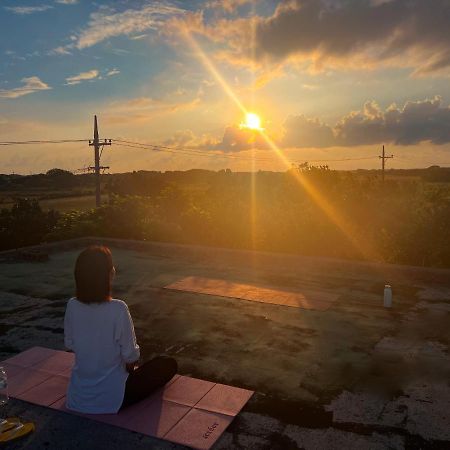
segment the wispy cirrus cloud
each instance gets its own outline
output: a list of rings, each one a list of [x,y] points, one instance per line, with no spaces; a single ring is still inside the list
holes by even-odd
[[[120,70],[119,70],[115,68],[113,69],[108,71],[108,72],[104,75],[108,77],[113,76],[119,74],[120,74]]]
[[[41,5],[37,6],[15,6],[13,7],[9,6],[5,6],[4,9],[19,15],[27,15],[45,11],[53,8],[53,6],[51,5]]]
[[[241,6],[252,2],[254,0],[211,0],[206,3],[206,7],[208,8],[217,9],[222,9],[225,11],[230,13],[235,11],[235,10]]]
[[[0,89],[0,98],[9,98],[11,99],[20,97],[36,92],[53,89],[49,85],[44,82],[37,76],[30,77],[22,78],[23,86],[17,88],[9,89]]]
[[[77,4],[78,2],[78,0],[54,0],[57,2],[55,3],[70,5]]]
[[[110,38],[123,35],[130,36],[159,28],[167,18],[175,15],[182,14],[185,10],[163,3],[153,3],[145,6],[139,9],[129,9],[122,12],[114,12],[109,9],[102,9],[90,15],[90,19],[87,27],[79,33],[74,44],[75,48],[82,49],[93,46]]]
[[[178,101],[171,99],[157,99],[149,97],[138,97],[124,101],[112,102],[108,107],[103,116],[108,123],[122,124],[129,123],[138,123],[147,122],[157,117],[165,116],[171,114],[181,111],[195,109],[201,101],[199,97]]]
[[[99,71],[97,70],[89,70],[91,71],[82,72],[77,75],[72,76],[66,78],[66,85],[74,85],[79,84],[84,81],[92,80],[96,79],[99,75]]]
[[[145,38],[149,35],[147,34],[142,34],[138,35],[132,36],[129,38],[132,40],[140,40]]]
[[[70,55],[71,53],[68,49],[67,47],[60,46],[51,50],[46,54],[51,55]]]

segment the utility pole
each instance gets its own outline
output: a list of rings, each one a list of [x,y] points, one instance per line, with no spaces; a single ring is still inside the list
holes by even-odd
[[[94,166],[87,169],[95,171],[96,191],[96,207],[100,207],[101,203],[100,175],[100,170],[109,169],[109,166],[100,166],[100,156],[101,158],[100,147],[107,145],[111,145],[111,139],[103,139],[102,142],[99,138],[97,118],[95,114],[94,119],[94,139],[89,141],[89,146],[94,146]]]
[[[379,156],[379,157],[382,161],[382,179],[384,183],[385,175],[385,161],[386,159],[390,159],[394,157],[394,155],[386,156],[385,155],[385,147],[383,144],[382,151],[382,156]]]

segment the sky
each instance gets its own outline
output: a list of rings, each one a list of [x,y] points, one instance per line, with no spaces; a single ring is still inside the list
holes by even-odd
[[[386,167],[407,168],[450,165],[450,0],[201,0],[174,1],[0,0],[0,142],[33,140],[92,139],[94,113],[98,116],[101,138],[113,139],[113,146],[104,148],[102,164],[110,166],[110,172],[141,170],[185,170],[194,168],[244,170],[286,170],[296,163],[327,164],[334,169],[379,168],[382,144],[391,158]],[[0,146],[0,173],[39,173],[57,167],[73,171],[93,164],[93,150],[85,141],[79,143]],[[250,112],[260,117],[260,124],[252,128],[245,117]],[[116,142],[120,140],[155,145],[147,148]]]

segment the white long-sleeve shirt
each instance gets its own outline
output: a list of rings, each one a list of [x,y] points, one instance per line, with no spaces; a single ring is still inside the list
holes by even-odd
[[[64,323],[65,339],[65,346],[75,352],[75,362],[72,372],[67,395],[66,405],[69,409],[85,413],[99,414],[106,413],[115,413],[119,410],[123,400],[126,382],[128,375],[125,364],[139,360],[140,352],[136,340],[133,323],[126,303],[117,299],[100,303],[83,303],[72,297],[67,304]]]

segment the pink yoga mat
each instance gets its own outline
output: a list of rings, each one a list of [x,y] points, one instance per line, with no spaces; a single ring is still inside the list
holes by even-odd
[[[74,354],[40,347],[34,347],[0,363],[7,371],[10,396],[32,403],[68,413],[80,415],[87,418],[202,450],[207,450],[214,444],[253,394],[252,391],[184,376],[176,375],[170,382],[146,399],[115,414],[90,415],[76,413],[65,408],[65,395],[69,381],[71,368],[74,361]]]

